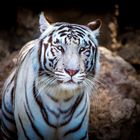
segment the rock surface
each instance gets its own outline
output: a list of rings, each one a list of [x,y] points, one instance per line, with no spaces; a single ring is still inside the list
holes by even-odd
[[[140,127],[136,127],[140,120],[139,118],[140,112],[140,83],[136,78],[136,73],[133,67],[119,56],[115,55],[110,51],[103,47],[100,47],[101,57],[101,64],[100,79],[99,81],[103,84],[98,84],[98,93],[92,96],[91,103],[90,124],[90,133],[91,139],[96,136],[96,139],[103,140],[132,140],[130,139],[139,140],[140,138],[138,134],[138,130],[140,130]]]
[[[122,43],[122,48],[121,46],[119,50],[118,48],[118,54],[122,57],[127,61],[133,65],[138,67],[139,65],[139,71],[140,69],[140,30],[138,30],[138,31],[126,33],[122,35],[121,34],[121,39],[120,39]]]

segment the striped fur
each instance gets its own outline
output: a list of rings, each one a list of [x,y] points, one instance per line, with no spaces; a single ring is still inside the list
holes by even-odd
[[[49,25],[42,13],[40,19],[40,28],[41,34],[39,38],[26,44],[20,51],[17,64],[13,71],[6,81],[3,89],[2,108],[2,124],[1,128],[3,137],[4,140],[75,140],[88,140],[88,128],[90,105],[89,96],[93,91],[96,80],[96,76],[99,70],[99,61],[98,42],[96,38],[99,28],[92,31],[90,28],[82,25],[66,23],[57,23]]]

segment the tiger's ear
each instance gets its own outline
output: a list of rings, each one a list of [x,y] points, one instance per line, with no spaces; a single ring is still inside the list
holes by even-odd
[[[42,33],[48,28],[49,25],[50,27],[50,24],[46,19],[43,12],[41,12],[39,19],[39,25],[41,34]]]
[[[95,35],[98,35],[99,33],[99,31],[102,25],[102,23],[101,19],[98,19],[94,21],[88,23],[87,26],[92,30]]]

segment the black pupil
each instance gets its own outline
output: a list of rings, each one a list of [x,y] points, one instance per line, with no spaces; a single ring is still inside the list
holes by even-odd
[[[84,51],[86,49],[82,47],[80,50],[80,51]]]
[[[64,52],[64,50],[62,46],[58,46],[58,49],[62,52]]]

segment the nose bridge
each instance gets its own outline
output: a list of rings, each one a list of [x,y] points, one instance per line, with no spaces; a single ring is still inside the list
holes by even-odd
[[[69,49],[66,54],[66,56],[65,65],[67,69],[75,69],[73,70],[79,69],[79,59],[78,54],[76,48],[73,47],[69,48]]]

